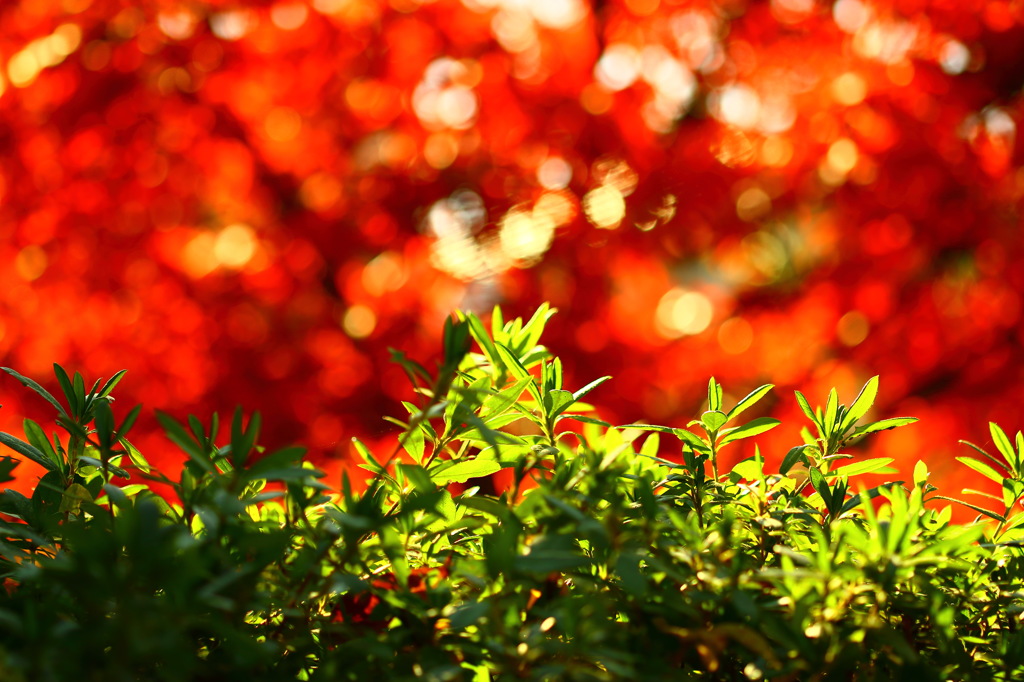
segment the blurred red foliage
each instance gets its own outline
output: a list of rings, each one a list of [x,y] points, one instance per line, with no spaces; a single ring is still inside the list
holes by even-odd
[[[898,458],[905,471],[923,454],[939,476],[951,470],[958,437],[986,443],[989,419],[1014,431],[1023,426],[1024,355],[1021,120],[1024,115],[1024,4],[1016,0],[770,0],[290,0],[242,3],[228,0],[10,0],[0,10],[0,360],[41,379],[54,361],[94,376],[130,369],[118,402],[202,414],[238,404],[265,412],[270,445],[301,439],[319,462],[346,462],[349,437],[386,438],[390,427],[378,420],[409,395],[401,372],[388,364],[389,345],[432,358],[443,316],[458,305],[483,310],[496,303],[519,315],[548,299],[561,310],[547,339],[577,383],[610,372],[617,380],[594,396],[608,420],[683,423],[697,411],[709,374],[737,395],[768,380],[779,385],[774,415],[799,423],[792,387],[820,400],[834,383],[849,400],[867,376],[883,375],[878,413],[919,415],[923,424],[879,437],[878,451]],[[27,391],[4,378],[0,428],[18,431],[15,415],[44,413]],[[778,458],[798,437],[793,426],[761,438],[764,451]],[[137,439],[157,462],[163,447],[152,422],[141,422]]]

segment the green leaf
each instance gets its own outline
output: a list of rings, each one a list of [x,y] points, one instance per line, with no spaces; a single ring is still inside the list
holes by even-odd
[[[632,423],[618,427],[622,429],[633,428],[645,431],[652,431],[677,435],[680,429],[664,426],[639,423]]]
[[[543,405],[543,399],[539,390],[535,379],[525,367],[523,366],[518,358],[507,346],[500,344],[496,344],[498,352],[504,364],[514,376],[520,379],[524,379],[529,378],[530,380],[525,386],[538,405]]]
[[[976,459],[968,457],[956,457],[955,459],[959,462],[988,478],[996,482],[1001,484],[1006,477],[987,464]]]
[[[533,376],[519,379],[498,392],[490,394],[484,399],[480,414],[487,424],[496,417],[504,413],[515,404],[529,383],[533,381]]]
[[[591,382],[573,393],[573,398],[574,402],[580,400],[596,388],[612,378],[611,376],[604,376]]]
[[[552,420],[571,406],[575,401],[571,392],[565,390],[558,389],[549,391],[544,397],[544,405],[546,414],[549,420]]]
[[[711,449],[710,444],[695,434],[685,429],[672,429],[672,433],[694,450],[701,453],[710,453]]]
[[[520,333],[522,337],[520,341],[523,352],[525,353],[533,349],[538,343],[543,333],[547,322],[557,311],[549,307],[548,303],[542,303],[523,327]]]
[[[494,343],[484,327],[482,322],[474,313],[467,313],[466,317],[472,337],[476,340],[484,354],[493,365],[500,368],[501,364],[501,360]]]
[[[714,433],[726,423],[728,419],[726,414],[717,410],[705,411],[701,416],[701,421],[705,428],[710,433]]]
[[[141,404],[135,406],[127,415],[118,429],[118,436],[121,437],[125,436],[133,426],[141,412],[142,406]]]
[[[254,412],[243,429],[243,414],[241,406],[237,406],[233,416],[231,431],[231,462],[237,468],[241,468],[246,461],[256,441],[261,425],[261,416],[259,412]]]
[[[103,386],[98,392],[97,397],[108,397],[110,394],[119,383],[128,370],[122,369],[115,373]]]
[[[736,464],[732,469],[732,473],[736,474],[746,480],[751,482],[761,480],[763,477],[762,463],[755,458],[751,457],[743,460]]]
[[[73,391],[80,414],[85,411],[85,403],[86,397],[84,381],[83,377],[79,372],[75,372],[72,381]]]
[[[306,451],[302,446],[291,446],[273,452],[263,457],[243,469],[239,468],[237,475],[241,481],[248,482],[257,480],[278,481],[298,481],[309,478],[310,476],[319,477],[316,470],[309,469],[302,467],[301,460]]]
[[[838,395],[836,389],[832,388],[829,393],[822,422],[823,436],[833,433],[836,424],[836,420],[838,412]]]
[[[77,397],[73,388],[71,380],[65,370],[59,365],[55,363],[53,364],[54,373],[71,409],[71,413],[77,415],[81,414],[83,406],[79,405]]]
[[[5,445],[18,453],[52,472],[59,472],[60,470],[55,462],[34,446],[6,433],[0,432],[0,444]]]
[[[65,471],[65,460],[56,453],[49,439],[38,424],[30,419],[26,418],[23,423],[26,436],[30,444],[43,454],[47,456],[60,471]]]
[[[981,507],[955,498],[937,495],[932,499],[940,499],[958,503],[971,509],[979,513],[1002,523],[1007,519],[1003,516]]]
[[[775,386],[772,384],[765,384],[755,389],[737,403],[729,412],[727,416],[729,420],[733,419],[747,409],[755,404]]]
[[[811,408],[807,400],[800,391],[794,391],[798,403],[805,416],[812,421],[819,431],[819,435],[824,436],[821,425],[814,412]]]
[[[809,467],[809,477],[811,484],[814,489],[821,497],[825,505],[826,509],[831,510],[833,505],[832,502],[832,494],[827,482],[823,474],[816,466]]]
[[[423,430],[417,426],[412,428],[402,435],[402,443],[404,448],[418,465],[422,462],[425,450],[425,438]]]
[[[430,492],[435,491],[436,487],[426,469],[416,464],[411,464],[399,463],[398,468],[410,483],[418,490],[425,492]]]
[[[560,419],[569,419],[580,422],[605,427],[610,427],[611,424],[602,420],[585,415],[564,413],[560,415]]]
[[[656,458],[658,454],[660,445],[660,437],[657,433],[653,433],[645,439],[639,451],[640,455],[645,457]]]
[[[867,495],[867,499],[873,499],[877,497],[885,490],[901,485],[902,481],[887,483],[872,488],[866,491],[852,495],[849,499],[847,499],[841,508],[839,513],[843,514],[854,509],[862,503],[864,495]]]
[[[861,427],[855,430],[850,438],[855,439],[871,433],[897,428],[906,425],[917,422],[919,419],[912,417],[899,417],[881,420]]]
[[[464,482],[470,479],[488,476],[495,473],[501,469],[501,464],[494,460],[473,459],[475,460],[460,461],[441,470],[431,469],[430,479],[440,486],[452,482]]]
[[[204,451],[185,428],[171,416],[158,410],[155,414],[158,421],[164,429],[168,438],[188,454],[192,460],[198,464],[209,473],[215,473],[216,469],[209,457],[209,453]]]
[[[784,458],[780,466],[779,473],[782,475],[787,475],[791,468],[804,457],[804,452],[807,446],[797,446],[790,449]]]
[[[1013,471],[1019,470],[1018,458],[1005,432],[995,422],[990,422],[989,425],[991,436],[997,448]]]
[[[827,476],[844,476],[848,477],[877,471],[884,468],[894,460],[893,458],[873,458],[840,467],[830,472]]]
[[[718,444],[721,446],[737,440],[754,436],[763,433],[776,427],[781,423],[779,420],[767,417],[760,417],[738,427],[726,431],[720,439]]]
[[[922,487],[927,484],[928,479],[930,475],[926,463],[922,460],[918,460],[914,467],[913,476],[915,486]]]
[[[721,409],[722,389],[717,383],[714,377],[711,377],[708,385],[708,407],[709,411],[716,411]]]
[[[80,464],[91,466],[102,471],[104,464],[101,460],[91,456],[81,455],[78,460]],[[120,467],[112,464],[108,461],[106,465],[108,471],[114,475],[126,480],[131,479],[130,475],[127,471]]]
[[[20,374],[11,368],[3,367],[2,370],[39,395],[56,408],[60,414],[70,421],[70,417],[61,404],[47,391],[43,387],[33,380]]]
[[[842,421],[839,429],[840,433],[844,433],[860,419],[872,406],[876,398],[878,389],[879,377],[876,375],[867,381],[851,405]]]

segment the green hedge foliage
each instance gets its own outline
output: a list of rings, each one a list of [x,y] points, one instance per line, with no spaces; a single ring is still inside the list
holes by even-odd
[[[614,427],[595,418],[585,399],[607,376],[575,390],[563,385],[562,364],[538,344],[551,311],[545,305],[530,319],[505,322],[496,312],[490,330],[473,314],[458,314],[446,323],[442,360],[433,372],[394,351],[415,386],[395,452],[374,453],[357,441],[368,480],[333,490],[297,447],[267,453],[257,444],[260,416],[235,412],[229,425],[157,414],[168,436],[187,458],[175,475],[155,470],[126,437],[140,409],[116,418],[111,395],[124,373],[91,386],[55,366],[62,401],[14,370],[5,371],[53,405],[62,436],[26,419],[23,438],[0,434],[11,455],[0,459],[0,474],[8,481],[20,457],[47,469],[30,498],[9,489],[0,494],[0,679],[14,682],[244,680],[999,680],[1024,680],[1022,614],[1023,438],[991,425],[995,455],[978,448],[961,462],[1002,486],[996,494],[977,493],[976,522],[951,524],[950,499],[937,494],[923,460],[907,479],[867,488],[858,481],[867,473],[895,474],[888,459],[857,459],[844,451],[872,432],[908,425],[913,418],[866,420],[878,390],[877,376],[846,406],[833,390],[819,409],[796,393],[809,425],[778,467],[767,467],[760,452],[723,471],[720,450],[778,426],[773,418],[742,418],[773,386],[762,386],[731,406],[714,378],[709,382],[707,409],[684,429],[638,424]],[[510,469],[511,484],[496,493],[487,476]],[[663,439],[678,445],[677,456],[661,457]]]

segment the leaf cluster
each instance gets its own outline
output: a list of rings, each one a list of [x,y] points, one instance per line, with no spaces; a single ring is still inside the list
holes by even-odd
[[[111,394],[123,373],[86,391],[84,381],[55,367],[63,403],[31,379],[6,371],[53,406],[63,438],[26,419],[24,439],[0,433],[0,444],[47,469],[30,497],[7,489],[0,497],[0,570],[6,590],[0,600],[0,678],[7,680],[497,680],[1024,679],[1022,574],[1024,438],[991,426],[998,454],[960,460],[1002,486],[1002,495],[981,493],[997,510],[966,502],[980,517],[967,526],[951,523],[950,498],[938,495],[923,461],[914,468],[912,483],[893,481],[868,489],[859,476],[892,472],[889,459],[860,459],[842,450],[865,435],[910,424],[912,417],[866,421],[879,389],[873,377],[847,408],[833,391],[817,409],[799,392],[795,396],[810,423],[801,442],[779,458],[755,455],[721,471],[720,449],[778,426],[771,418],[739,419],[774,388],[759,386],[727,410],[722,385],[709,381],[707,408],[685,428],[638,424],[614,427],[595,417],[585,398],[609,377],[575,388],[566,385],[561,365],[539,342],[552,311],[544,305],[530,320],[493,318],[489,329],[471,313],[447,321],[441,362],[434,373],[395,351],[419,398],[407,403],[396,450],[383,456],[356,442],[368,479],[355,486],[346,476],[333,490],[297,447],[267,453],[258,443],[261,418],[236,411],[224,433],[216,413],[207,423],[157,414],[168,437],[187,458],[175,476],[156,470],[126,438],[139,408],[115,420]],[[17,460],[3,457],[0,474],[9,481]],[[664,435],[680,443],[673,453],[662,445]],[[509,484],[497,487],[490,477],[501,472]]]

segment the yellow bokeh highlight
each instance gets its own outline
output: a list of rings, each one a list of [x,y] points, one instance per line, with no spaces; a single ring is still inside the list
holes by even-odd
[[[738,217],[742,220],[749,222],[754,221],[764,216],[770,212],[771,208],[771,199],[767,192],[759,187],[751,187],[742,192],[736,200],[736,210]]]
[[[458,157],[459,149],[458,141],[450,132],[439,132],[429,136],[424,143],[423,154],[425,161],[433,168],[440,170],[450,167]]]
[[[342,318],[342,327],[349,336],[356,339],[362,339],[371,335],[377,326],[377,317],[373,310],[366,305],[356,304],[347,309]]]
[[[48,258],[42,247],[35,245],[30,245],[20,250],[15,259],[15,271],[19,277],[28,282],[34,281],[44,274],[49,264]]]
[[[793,144],[787,139],[780,137],[769,137],[763,142],[760,152],[760,160],[762,164],[769,167],[780,168],[785,166],[792,160],[794,152]]]
[[[202,278],[217,268],[219,264],[214,254],[214,248],[216,240],[213,234],[206,232],[202,232],[189,241],[181,253],[181,266],[185,273],[194,279]]]
[[[363,287],[370,295],[378,297],[402,287],[408,279],[408,274],[402,256],[392,251],[385,251],[374,258],[364,267],[361,277]]]
[[[625,200],[621,191],[610,185],[603,185],[588,192],[583,199],[583,211],[592,224],[601,229],[616,229],[621,223],[625,216],[626,208]]]
[[[510,210],[501,220],[499,227],[499,238],[502,251],[508,258],[518,261],[532,263],[547,251],[553,241],[556,224],[549,214],[518,207]]]
[[[855,310],[847,313],[841,317],[837,323],[836,330],[837,337],[841,343],[847,346],[852,347],[860,344],[866,339],[870,331],[870,324],[866,316],[859,311]]]
[[[12,85],[21,88],[31,85],[36,79],[43,69],[55,66],[62,62],[80,46],[82,38],[81,28],[74,24],[62,24],[51,34],[33,41],[11,57],[7,64],[7,76]],[[0,92],[4,89],[0,85]]]
[[[699,292],[673,288],[660,299],[655,314],[656,327],[662,336],[672,339],[688,335],[700,334],[710,326],[714,315],[714,306],[708,297]]]
[[[867,84],[863,77],[853,72],[848,72],[841,75],[834,80],[831,85],[831,93],[836,102],[845,106],[853,106],[863,101],[867,94]]]
[[[239,269],[245,266],[256,254],[258,243],[256,236],[251,228],[242,224],[235,224],[225,228],[216,237],[213,243],[213,256],[219,265],[233,269]]]
[[[857,166],[860,156],[857,145],[850,138],[841,138],[831,144],[825,157],[819,168],[819,176],[825,183],[835,186],[843,184],[847,179],[848,174]]]

